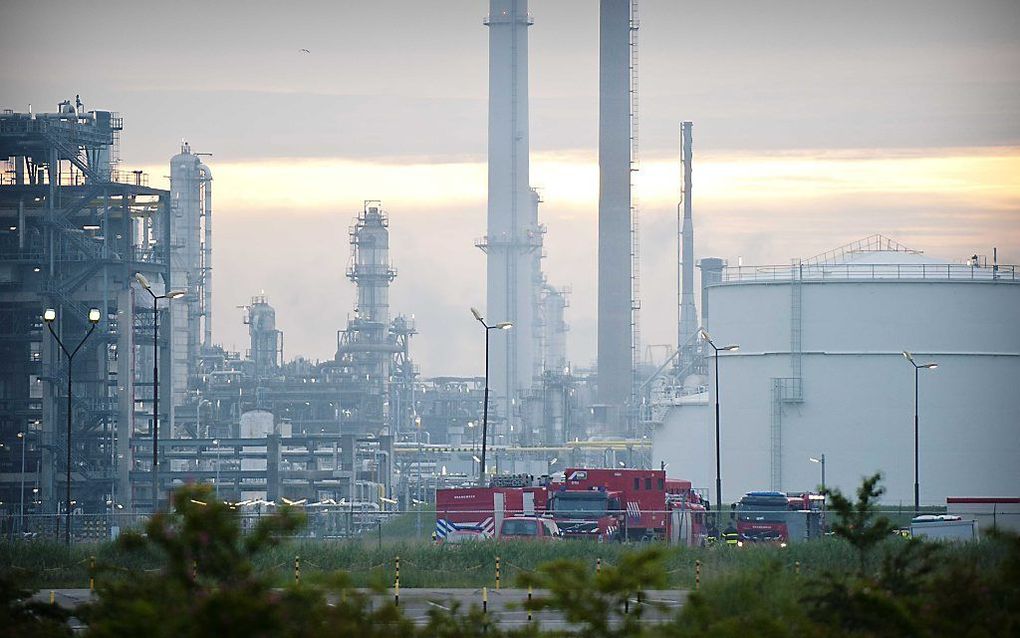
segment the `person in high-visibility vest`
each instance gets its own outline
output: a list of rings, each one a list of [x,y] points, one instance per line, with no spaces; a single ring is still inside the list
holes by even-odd
[[[739,541],[739,534],[737,530],[734,526],[732,519],[723,534],[723,538],[727,546],[737,546]]]

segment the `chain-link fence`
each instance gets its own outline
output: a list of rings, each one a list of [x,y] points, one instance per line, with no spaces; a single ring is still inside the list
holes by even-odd
[[[725,511],[718,517],[715,512],[622,510],[597,512],[574,512],[568,517],[554,517],[563,538],[586,538],[590,540],[639,541],[662,540],[676,544],[697,545],[709,538],[721,538],[728,532],[746,541],[798,542],[827,535],[837,520],[833,511],[787,511],[745,510]],[[442,540],[450,530],[477,531],[477,541],[499,536],[498,522],[521,513],[504,512],[497,516],[491,511],[437,511],[433,509],[405,510],[360,510],[340,505],[329,507],[298,507],[307,522],[294,536],[299,538],[427,541]],[[1020,532],[1020,511],[1003,511],[993,507],[955,511],[944,508],[922,508],[921,519],[915,519],[912,508],[883,508],[877,513],[886,517],[905,535],[925,529],[936,530],[929,535],[945,538],[949,530],[970,526],[974,531],[960,530],[957,536],[979,538],[995,530]],[[98,542],[113,539],[126,530],[141,530],[152,514],[117,512],[98,514],[73,513],[71,517],[71,538],[77,542]],[[7,540],[64,539],[67,520],[66,514],[33,514],[0,514],[0,538]],[[242,530],[251,532],[263,518],[273,514],[278,508],[271,504],[256,511],[236,510]],[[591,528],[592,534],[574,533]]]

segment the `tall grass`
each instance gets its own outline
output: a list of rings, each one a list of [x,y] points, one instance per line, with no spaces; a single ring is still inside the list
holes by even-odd
[[[616,564],[623,553],[634,549],[637,545],[575,541],[540,543],[524,541],[502,542],[491,541],[437,546],[418,541],[388,540],[380,545],[376,540],[326,540],[300,539],[287,541],[256,556],[255,567],[280,582],[294,578],[294,557],[300,557],[301,578],[314,578],[318,574],[339,570],[349,573],[355,586],[392,586],[396,557],[400,557],[401,587],[472,588],[495,585],[495,558],[500,557],[501,587],[513,586],[517,576],[557,559],[578,560],[595,572],[597,558],[606,566]],[[693,588],[696,562],[701,562],[701,584],[739,572],[759,571],[771,564],[792,575],[797,569],[805,576],[826,572],[849,572],[856,568],[856,555],[846,543],[831,537],[781,548],[772,545],[702,548],[668,547],[664,555],[669,588]],[[30,588],[87,588],[91,559],[94,555],[100,578],[122,577],[146,570],[159,570],[163,559],[153,552],[126,551],[114,543],[74,544],[70,549],[52,541],[0,543],[0,569],[16,571]],[[991,567],[1003,557],[1001,544],[982,541],[948,546],[942,551],[955,555],[980,568]]]

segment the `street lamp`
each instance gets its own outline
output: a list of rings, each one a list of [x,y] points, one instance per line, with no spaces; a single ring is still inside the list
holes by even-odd
[[[70,546],[71,505],[71,470],[72,466],[71,455],[72,405],[72,381],[73,359],[85,342],[95,329],[101,317],[101,311],[96,308],[91,308],[88,312],[88,319],[90,326],[87,332],[73,351],[69,351],[64,345],[51,325],[57,318],[56,310],[48,307],[43,314],[43,318],[51,334],[67,358],[67,381],[66,462],[66,510],[65,543]]]
[[[903,351],[903,355],[911,364],[914,368],[915,372],[914,433],[914,516],[919,515],[919,433],[918,402],[919,370],[924,369],[932,370],[937,368],[938,364],[934,362],[919,364],[915,361],[911,353],[907,351]]]
[[[718,366],[719,360],[718,356],[720,351],[735,351],[739,349],[738,345],[729,345],[722,347],[717,347],[706,330],[703,327],[699,332],[701,339],[714,349],[715,378],[715,441],[716,463],[716,499],[717,517],[721,517],[722,512],[721,495],[721,466],[720,443],[720,415],[719,392],[719,370]]]
[[[163,299],[172,300],[184,296],[187,292],[183,290],[172,290],[162,295],[157,295],[152,291],[150,283],[142,273],[135,273],[135,279],[150,295],[153,299],[153,469],[153,511],[158,506],[158,421],[159,417],[158,406],[159,389],[158,370],[158,300]]]
[[[23,533],[24,529],[24,505],[25,483],[25,454],[27,442],[27,432],[18,432],[16,437],[22,440],[21,476],[20,502],[19,533]]]
[[[551,476],[552,472],[552,467],[559,461],[558,457],[554,457],[553,459],[548,462],[547,472],[548,473],[546,474]]]
[[[472,307],[470,310],[475,319],[485,328],[485,378],[483,402],[482,449],[481,454],[479,478],[479,485],[484,487],[485,483],[487,439],[487,426],[489,386],[489,332],[494,329],[505,330],[512,328],[512,322],[501,322],[491,326],[486,323],[484,318],[477,309]]]
[[[819,458],[811,457],[809,459],[811,462],[820,464],[821,470],[821,489],[824,493],[826,488],[825,469],[825,455],[821,454]]]

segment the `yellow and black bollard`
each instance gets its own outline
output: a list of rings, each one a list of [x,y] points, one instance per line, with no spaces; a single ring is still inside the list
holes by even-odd
[[[701,571],[701,563],[699,559],[695,563],[695,590],[700,589]]]
[[[799,576],[800,574],[800,563],[801,562],[797,561],[795,563],[795,574]]]
[[[55,592],[54,590],[50,590],[50,594],[49,599],[50,605],[54,605],[55,603]]]
[[[500,557],[496,555],[495,560],[495,587],[496,591],[500,591],[500,581],[501,577],[500,562]]]
[[[487,587],[482,586],[482,604],[483,602],[482,609],[483,613],[487,613],[488,591]]]
[[[96,564],[96,560],[95,556],[90,556],[89,582],[89,587],[90,593],[94,593],[95,589],[95,580]]]
[[[399,606],[400,575],[400,560],[399,556],[395,556],[395,573],[394,596],[395,606]]]
[[[192,561],[192,572],[191,574],[193,582],[197,582],[197,577],[198,573],[197,566],[197,559]]]
[[[596,567],[596,574],[600,574],[601,572],[601,558],[597,556]]]
[[[533,593],[533,589],[531,585],[529,585],[528,590],[528,621],[531,622],[532,620],[532,610],[530,604],[532,600]]]
[[[295,555],[294,564],[294,576],[295,584],[300,584],[300,557]]]

